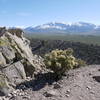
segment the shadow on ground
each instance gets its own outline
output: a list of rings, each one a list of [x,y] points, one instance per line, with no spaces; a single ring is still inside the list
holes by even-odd
[[[55,81],[58,81],[58,79],[59,78],[55,77],[55,74],[50,72],[48,73],[40,74],[36,75],[34,80],[28,81],[21,84],[16,87],[17,89],[21,89],[26,90],[24,89],[32,88],[33,91],[37,91],[41,89],[47,85],[48,83],[48,85],[52,85]]]

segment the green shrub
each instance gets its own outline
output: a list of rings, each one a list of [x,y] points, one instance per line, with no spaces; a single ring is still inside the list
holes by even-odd
[[[71,69],[77,68],[78,67],[84,63],[86,63],[84,61],[76,59],[73,55],[73,50],[71,49],[64,50],[60,50],[56,49],[57,50],[54,50],[49,53],[45,55],[45,60],[44,61],[47,67],[48,68],[54,71],[55,74],[60,77],[67,71]]]

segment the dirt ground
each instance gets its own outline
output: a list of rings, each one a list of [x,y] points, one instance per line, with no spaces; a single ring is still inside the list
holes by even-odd
[[[42,74],[37,77],[35,78],[37,79],[33,80],[32,79],[29,81],[20,85],[14,92],[14,93],[9,94],[9,95],[4,97],[0,97],[0,100],[100,100],[100,65],[91,65],[89,66],[80,68],[72,70],[69,71],[66,76],[64,76],[61,80],[57,81],[56,82],[52,76],[52,74],[48,73]]]

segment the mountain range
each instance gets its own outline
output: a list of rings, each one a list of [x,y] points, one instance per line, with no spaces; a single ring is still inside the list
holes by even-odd
[[[42,33],[49,34],[55,34],[55,33],[59,34],[63,33],[61,34],[76,34],[91,35],[100,35],[100,26],[98,26],[94,24],[84,22],[70,23],[65,24],[67,23],[52,22],[51,22],[50,23],[46,23],[46,24],[35,26],[36,27],[31,26],[24,29],[25,32],[28,33],[26,32],[34,34],[36,33],[39,34],[44,34]]]

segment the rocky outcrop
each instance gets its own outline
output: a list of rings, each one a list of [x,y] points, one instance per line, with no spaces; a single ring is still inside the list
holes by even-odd
[[[41,65],[42,66],[44,66],[43,59],[40,57],[35,55],[34,57],[31,51],[31,49],[29,45],[30,44],[29,40],[27,40],[24,36],[23,38],[23,33],[20,29],[16,30],[18,29],[12,30],[11,29],[7,31],[5,28],[0,28],[0,96],[1,94],[5,94],[9,93],[9,91],[13,90],[14,87],[24,81],[25,81],[27,76],[32,76],[38,72],[40,72],[42,69]]]

